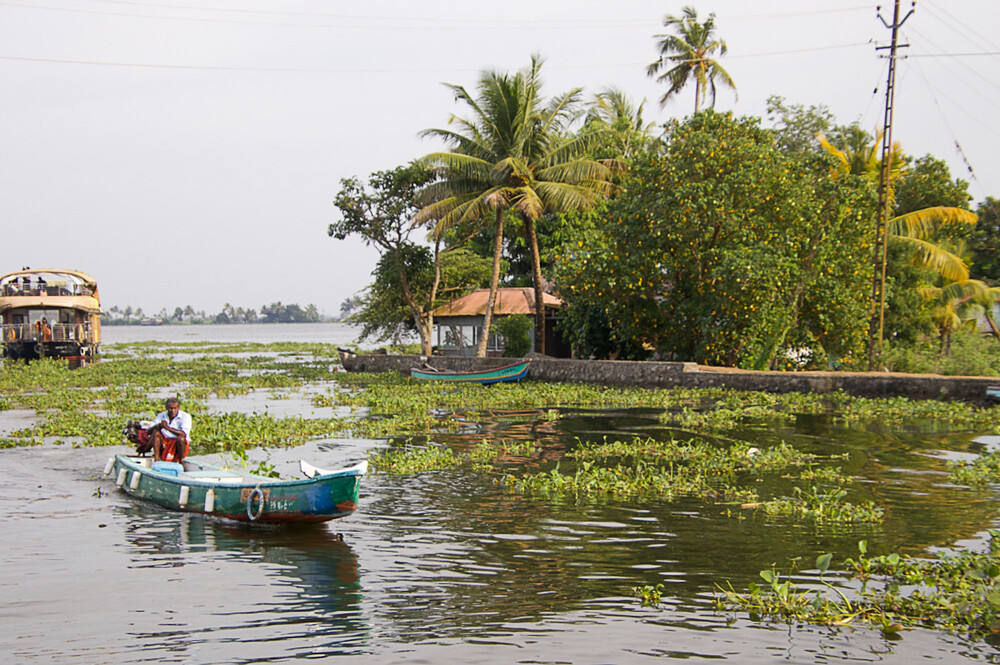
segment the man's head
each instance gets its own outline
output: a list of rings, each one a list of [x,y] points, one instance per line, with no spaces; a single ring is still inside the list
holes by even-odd
[[[170,419],[176,417],[179,411],[179,401],[176,397],[171,397],[166,400],[165,405],[167,414]]]

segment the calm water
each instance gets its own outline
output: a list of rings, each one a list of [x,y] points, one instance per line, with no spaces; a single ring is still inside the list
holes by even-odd
[[[263,343],[286,342],[315,343],[346,345],[354,343],[359,330],[354,326],[342,323],[302,323],[294,324],[163,325],[159,326],[102,326],[102,344],[129,343],[151,341],[163,341],[176,343],[209,341],[214,342],[250,342]],[[368,344],[361,347],[368,348],[374,345]]]
[[[999,662],[1000,652],[988,643],[918,629],[893,642],[870,630],[763,624],[714,612],[712,588],[729,580],[739,589],[773,563],[787,571],[789,558],[835,552],[835,562],[855,553],[858,539],[868,539],[872,550],[916,553],[957,544],[981,547],[983,531],[996,523],[997,495],[949,486],[944,461],[982,450],[976,432],[893,432],[876,428],[836,429],[822,417],[802,417],[779,428],[755,424],[740,434],[765,446],[783,439],[811,453],[849,452],[844,471],[865,478],[860,491],[888,508],[888,521],[881,527],[822,527],[752,515],[737,520],[721,506],[692,502],[619,502],[597,506],[527,500],[505,494],[486,480],[465,472],[438,472],[400,478],[372,475],[363,482],[360,512],[346,519],[309,529],[250,529],[200,517],[166,512],[130,500],[99,474],[107,458],[122,449],[76,449],[58,445],[0,451],[0,471],[10,480],[0,490],[0,663],[259,663],[337,656],[337,662],[421,663],[626,663],[731,661],[741,663],[915,662]],[[660,436],[668,434],[648,411],[597,412],[564,410],[555,422],[531,413],[499,413],[493,420],[434,437],[434,441],[462,448],[486,437],[527,438],[543,443],[541,454],[523,464],[545,469],[576,441],[636,433]],[[269,454],[286,471],[301,457],[330,467],[362,459],[371,448],[390,445],[383,441],[330,440]],[[667,585],[660,608],[642,608],[630,596],[631,586],[660,583]]]

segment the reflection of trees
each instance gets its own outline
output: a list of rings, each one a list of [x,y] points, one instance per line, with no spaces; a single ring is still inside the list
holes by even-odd
[[[836,568],[847,556],[857,556],[857,541],[868,540],[870,553],[908,552],[916,554],[971,538],[993,524],[996,508],[994,492],[977,493],[948,485],[945,460],[936,451],[972,451],[971,434],[910,432],[919,423],[843,425],[830,416],[802,416],[783,421],[745,420],[737,429],[723,433],[667,430],[654,410],[582,411],[540,409],[527,411],[471,411],[440,414],[451,425],[429,436],[436,443],[467,451],[483,440],[534,441],[538,448],[531,458],[510,456],[502,459],[504,472],[545,471],[559,463],[562,473],[572,473],[575,461],[564,454],[578,442],[644,436],[708,437],[719,445],[738,438],[764,448],[784,441],[801,450],[821,455],[824,465],[839,466],[857,481],[848,486],[852,502],[871,498],[888,510],[884,525],[824,525],[768,516],[737,506],[683,499],[669,502],[658,500],[577,502],[574,498],[544,499],[508,495],[488,478],[460,471],[423,474],[401,478],[393,496],[379,495],[364,510],[370,515],[411,515],[413,519],[382,523],[379,535],[402,546],[408,574],[396,580],[398,594],[412,600],[414,594],[428,602],[389,603],[393,623],[459,623],[458,631],[486,622],[497,623],[573,610],[596,599],[627,597],[633,585],[667,583],[665,597],[683,605],[701,605],[717,583],[744,586],[773,564],[784,570],[811,569],[816,555],[832,551]],[[792,493],[792,487],[807,485],[792,474],[777,472],[752,483],[764,498]],[[831,455],[849,453],[846,460],[831,460]]]

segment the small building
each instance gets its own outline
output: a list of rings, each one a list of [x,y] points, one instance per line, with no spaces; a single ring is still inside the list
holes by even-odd
[[[444,355],[474,356],[482,333],[484,318],[489,297],[489,289],[479,289],[437,308],[434,312],[436,332],[436,345],[439,352]],[[498,288],[493,310],[493,320],[515,314],[522,314],[535,318],[535,290],[529,287],[519,288]],[[545,315],[545,345],[546,355],[557,357],[570,357],[570,347],[564,343],[555,326],[563,302],[551,294],[543,293],[543,304]],[[502,356],[504,346],[498,336],[491,334],[487,349],[488,356]],[[533,350],[538,350],[538,343],[533,338]]]

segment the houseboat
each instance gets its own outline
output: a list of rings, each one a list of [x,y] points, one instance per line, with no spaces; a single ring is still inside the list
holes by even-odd
[[[3,356],[17,359],[35,359],[53,357],[82,361],[97,355],[100,343],[100,305],[96,281],[87,274],[73,270],[42,270],[24,269],[0,276],[0,322],[2,326]]]

